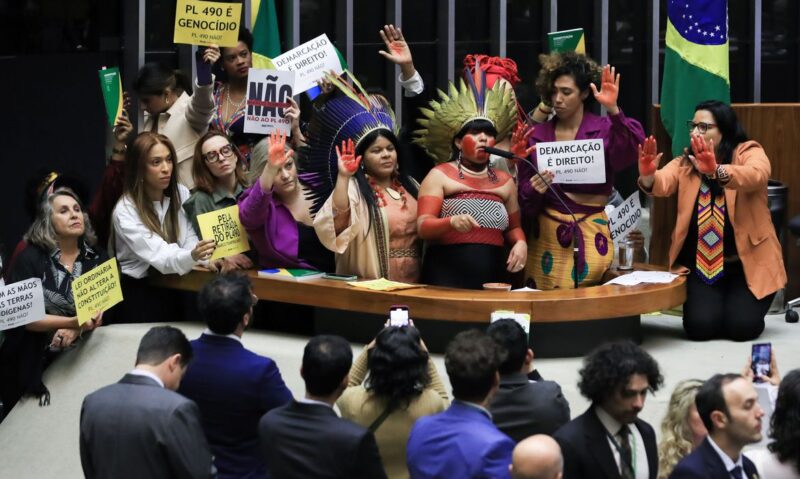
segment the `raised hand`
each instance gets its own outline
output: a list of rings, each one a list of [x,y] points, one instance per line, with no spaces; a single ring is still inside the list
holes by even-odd
[[[123,109],[119,117],[117,117],[116,121],[112,130],[116,141],[119,143],[126,143],[133,131],[133,126],[128,117],[127,110]]]
[[[602,68],[601,81],[601,88],[599,92],[594,84],[590,82],[590,87],[596,100],[609,111],[610,114],[617,114],[619,109],[617,103],[619,92],[620,75],[615,72],[615,68],[608,65]]]
[[[270,134],[268,141],[269,148],[268,149],[268,162],[273,168],[278,169],[283,166],[286,161],[293,156],[293,151],[291,150],[287,153],[285,148],[286,142],[286,133],[278,132],[277,131]]]
[[[383,29],[379,31],[382,40],[384,41],[387,51],[378,51],[383,57],[392,62],[399,65],[412,63],[412,56],[409,47],[404,38],[400,29],[391,24],[384,25]]]
[[[351,138],[342,142],[341,148],[336,145],[336,149],[338,160],[338,164],[339,174],[349,177],[353,175],[357,170],[361,161],[362,157],[355,155],[355,144]]]
[[[695,166],[699,172],[705,175],[711,175],[717,170],[717,162],[715,157],[713,140],[708,140],[708,144],[702,136],[698,135],[692,135],[691,140],[691,146],[694,153],[695,160],[694,162]]]
[[[527,125],[521,122],[518,122],[511,139],[511,151],[516,157],[527,158],[535,148],[535,145],[528,147],[529,138],[534,133],[534,126],[527,127]]]
[[[657,143],[653,135],[651,135],[645,139],[644,144],[638,146],[639,160],[639,172],[640,176],[648,177],[654,175],[663,153],[657,153]]]
[[[217,45],[213,44],[205,48],[202,54],[202,58],[205,63],[212,65],[216,63],[220,59],[221,55],[220,49]]]

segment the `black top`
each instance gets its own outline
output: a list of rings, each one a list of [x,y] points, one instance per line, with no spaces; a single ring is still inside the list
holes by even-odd
[[[314,228],[301,222],[297,222],[298,234],[298,258],[315,267],[317,270],[330,273],[335,272],[335,262],[333,252],[324,247],[319,238]]]
[[[698,189],[698,194],[696,198],[685,241],[679,254],[676,261],[694,272],[696,268],[696,258],[698,243],[698,218],[697,207],[700,193]],[[727,257],[738,254],[735,242],[734,230],[731,222],[729,218],[726,203],[726,208],[724,212],[723,244],[724,256]],[[707,179],[705,176],[701,176],[702,182],[710,188],[713,197],[724,193],[724,188],[716,181]]]

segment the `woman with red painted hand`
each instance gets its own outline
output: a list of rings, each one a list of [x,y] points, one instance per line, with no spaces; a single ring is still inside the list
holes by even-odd
[[[639,186],[648,194],[660,197],[678,195],[678,212],[669,252],[669,265],[676,272],[687,273],[687,298],[683,308],[683,325],[688,337],[693,340],[724,338],[745,341],[757,338],[764,329],[764,319],[776,291],[784,286],[787,279],[779,243],[771,219],[767,198],[767,184],[770,173],[770,162],[761,146],[747,137],[730,105],[713,100],[697,104],[693,119],[688,121],[692,148],[657,170],[661,154],[657,154],[656,141],[651,135],[639,149]]]
[[[40,207],[36,218],[25,236],[27,246],[17,258],[11,271],[10,279],[12,283],[34,278],[41,279],[44,292],[45,318],[7,331],[0,353],[0,389],[6,412],[23,396],[38,396],[41,405],[49,404],[49,392],[42,382],[42,373],[53,359],[55,353],[72,346],[84,331],[90,331],[102,323],[102,312],[82,325],[78,321],[71,282],[108,259],[104,251],[95,246],[96,239],[78,197],[72,190],[62,187],[47,195]]]
[[[172,143],[163,135],[145,131],[137,136],[126,151],[124,192],[112,214],[113,239],[121,273],[121,283],[124,299],[114,317],[115,322],[145,322],[178,321],[183,319],[183,297],[175,292],[149,285],[147,277],[159,274],[186,274],[199,264],[214,266],[207,263],[213,252],[215,244],[213,239],[200,241],[181,206],[189,196],[189,190],[177,181],[176,153]]]
[[[252,153],[251,176],[253,183],[239,198],[240,219],[258,255],[258,260],[260,268],[302,268],[330,272],[334,271],[333,254],[322,245],[314,229],[311,211],[311,201],[307,199],[308,191],[298,178],[297,164],[294,152],[287,144],[286,135],[274,133],[255,145]]]
[[[539,57],[542,67],[536,82],[539,95],[555,115],[550,120],[536,126],[530,143],[595,139],[603,139],[605,164],[605,182],[593,184],[559,184],[551,187],[555,175],[549,170],[540,171],[544,180],[535,174],[533,168],[525,163],[519,163],[518,170],[520,204],[525,216],[538,223],[538,235],[529,236],[527,267],[527,284],[540,289],[574,288],[576,270],[579,286],[590,286],[598,283],[613,261],[613,246],[604,209],[612,192],[615,173],[635,164],[637,147],[644,140],[644,132],[639,122],[624,115],[617,104],[621,77],[609,64],[601,69],[593,60],[581,54],[566,52]],[[593,99],[607,109],[608,117],[599,117],[586,109]],[[576,230],[579,253],[576,267],[573,257],[573,235]],[[577,223],[557,198],[554,187],[577,218]],[[530,158],[536,164],[535,152]]]
[[[482,148],[495,145],[495,138],[505,138],[516,124],[517,112],[508,83],[497,81],[491,89],[486,89],[486,72],[477,68],[465,74],[469,87],[462,80],[458,89],[451,84],[450,95],[440,94],[440,101],[431,101],[432,109],[423,109],[416,141],[439,163],[425,178],[420,188],[419,205],[417,224],[420,237],[428,242],[423,264],[422,281],[428,284],[470,289],[481,289],[485,283],[506,281],[509,273],[521,272],[527,253],[527,244],[521,227],[516,184],[508,173],[494,169],[489,164],[489,155]],[[514,154],[528,155],[527,139],[531,132],[518,128],[512,138]],[[511,250],[506,257],[506,243]]]
[[[194,191],[182,206],[198,237],[202,237],[197,219],[199,215],[236,205],[239,197],[248,185],[244,162],[239,152],[224,133],[216,130],[210,130],[197,142],[193,164],[193,175],[196,187]],[[254,265],[247,255],[240,253],[215,260],[214,264],[217,269],[224,273],[234,270],[250,268]]]

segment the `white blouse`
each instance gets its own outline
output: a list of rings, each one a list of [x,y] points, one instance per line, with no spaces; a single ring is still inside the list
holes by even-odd
[[[179,209],[178,224],[178,243],[169,243],[160,236],[149,230],[142,221],[138,211],[129,197],[123,195],[115,206],[112,217],[116,257],[123,274],[136,278],[143,278],[147,276],[147,270],[151,266],[163,274],[187,274],[197,262],[191,257],[191,251],[199,240],[188,218],[182,208]],[[163,202],[153,202],[153,206],[162,227],[172,199],[165,196]],[[185,186],[178,184],[181,205],[190,196],[189,190]]]

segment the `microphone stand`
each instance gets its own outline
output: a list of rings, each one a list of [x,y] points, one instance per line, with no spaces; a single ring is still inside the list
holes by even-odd
[[[550,185],[550,188],[554,195],[572,218],[573,219],[572,232],[573,264],[574,262],[574,287],[577,291],[579,281],[578,277],[579,273],[577,266],[579,255],[579,249],[577,239],[577,235],[580,231],[578,227],[578,222],[576,216],[563,200],[562,195],[553,187],[556,185]],[[507,151],[489,147],[484,149],[489,153],[498,155],[508,159],[512,159],[525,162],[531,167],[536,175],[541,179],[543,183],[547,184],[546,180],[540,173],[537,167],[528,159],[517,156],[512,153]]]

